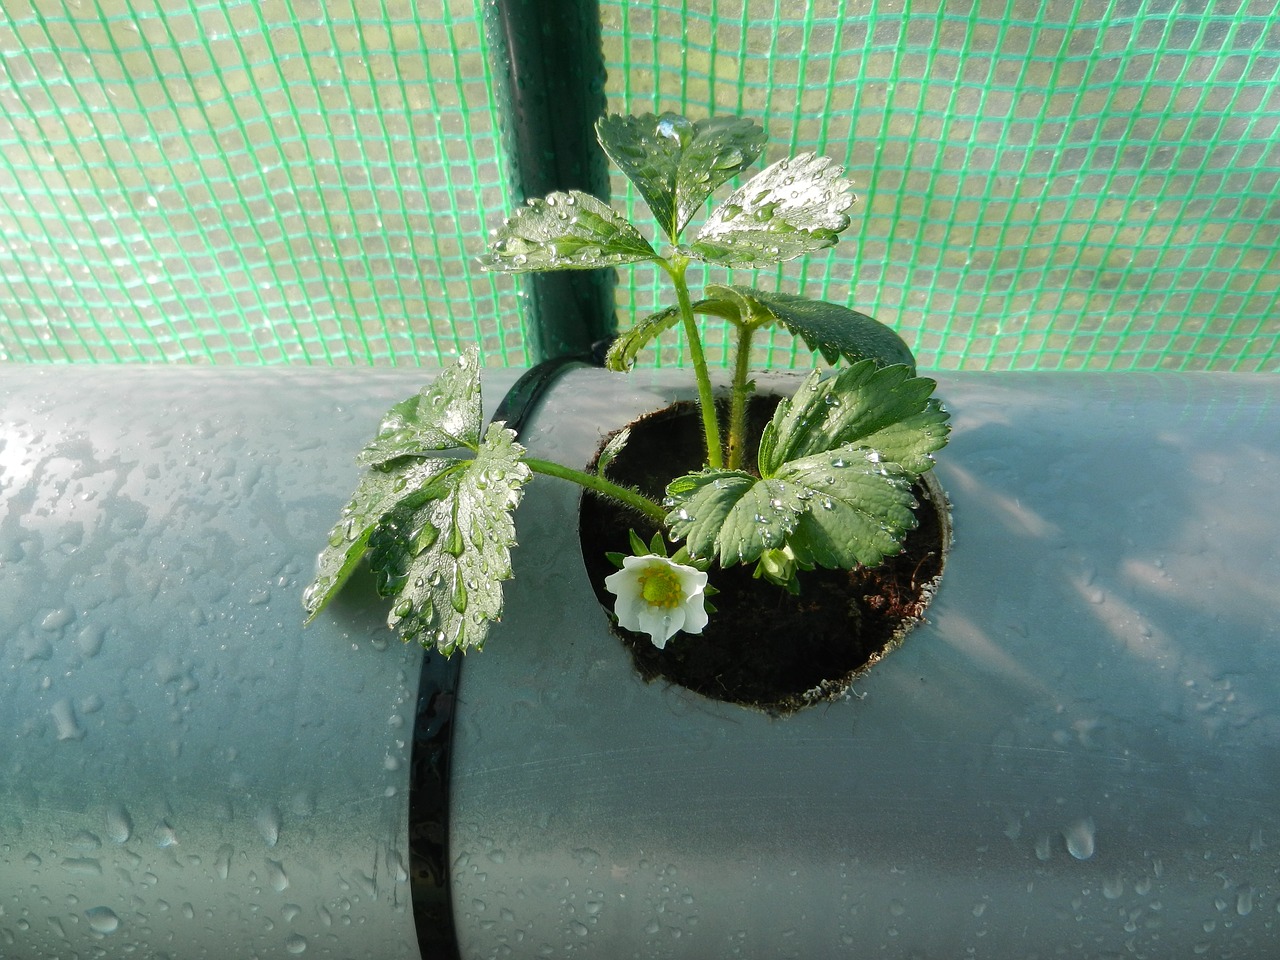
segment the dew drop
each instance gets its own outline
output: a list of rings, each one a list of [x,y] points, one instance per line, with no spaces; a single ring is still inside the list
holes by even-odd
[[[731,147],[717,155],[712,161],[712,166],[722,170],[735,168],[742,164],[745,158],[743,153],[738,147]]]
[[[113,933],[119,928],[120,922],[118,917],[109,907],[101,906],[91,908],[85,911],[85,916],[91,929],[98,934],[106,935]]]
[[[156,827],[154,831],[154,841],[156,846],[163,849],[174,846],[178,844],[178,840],[175,829],[165,820],[162,820]]]
[[[1045,833],[1037,837],[1034,846],[1035,854],[1038,860],[1043,861],[1049,860],[1051,855],[1051,837]]]
[[[61,865],[70,873],[87,876],[102,876],[102,868],[99,860],[91,857],[77,857],[73,858],[64,858]]]
[[[215,855],[215,867],[218,877],[222,880],[227,880],[229,876],[231,860],[234,852],[232,846],[228,844],[223,844],[218,849]]]
[[[260,835],[267,846],[273,847],[278,843],[281,826],[279,809],[272,805],[268,805],[259,811],[255,818],[255,823]]]
[[[65,698],[56,702],[49,710],[53,720],[58,741],[79,740],[84,738],[85,732],[79,725],[74,708],[70,700]]]
[[[1237,890],[1236,911],[1239,916],[1247,916],[1252,912],[1254,905],[1254,892],[1252,887],[1247,886]]]
[[[301,954],[305,952],[307,948],[308,942],[304,936],[297,934],[291,934],[285,941],[285,949],[292,954]]]
[[[104,638],[104,631],[99,625],[89,625],[80,630],[76,637],[75,642],[82,655],[88,658],[96,656],[99,652],[102,646]]]
[[[686,118],[675,114],[663,114],[658,120],[655,129],[656,135],[672,141],[677,145],[683,148],[692,138],[695,132],[694,124]]]
[[[1092,857],[1095,851],[1095,826],[1092,818],[1085,818],[1070,825],[1062,832],[1069,854],[1079,860],[1086,860]]]
[[[289,882],[287,874],[282,863],[279,861],[267,859],[267,876],[268,882],[272,889],[278,892],[282,892],[289,887]]]

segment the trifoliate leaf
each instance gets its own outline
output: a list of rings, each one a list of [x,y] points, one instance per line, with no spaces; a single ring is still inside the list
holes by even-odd
[[[780,480],[762,480],[741,471],[708,470],[678,478],[668,485],[667,496],[672,504],[667,520],[672,536],[684,540],[690,556],[706,558],[718,555],[721,566],[754,561],[766,550],[781,547],[795,527],[806,507],[798,487]]]
[[[659,256],[633,225],[594,196],[578,191],[552,193],[543,199],[531,199],[511,216],[495,233],[489,252],[479,259],[485,269],[511,273],[573,269],[592,269],[655,259]]]
[[[596,122],[597,137],[608,155],[636,187],[669,239],[673,242],[715,189],[750,165],[762,151],[766,133],[752,121],[734,117],[713,118],[694,121],[673,113],[627,116],[609,115]]]
[[[393,406],[384,418],[374,439],[357,456],[357,462],[367,466],[381,466],[401,456],[422,456],[425,452],[462,447],[474,448],[479,441],[482,412],[478,352],[474,347],[469,349],[417,394]]]
[[[754,562],[770,550],[789,549],[798,564],[850,569],[859,564],[873,566],[900,550],[906,534],[916,525],[912,484],[915,475],[894,463],[881,461],[873,450],[853,444],[787,463],[775,478],[759,479],[739,471],[710,470],[678,478],[666,488],[671,507],[667,520],[672,536],[683,539],[691,556],[718,557],[720,565]]]
[[[882,461],[893,462],[918,475],[931,467],[930,455],[946,444],[948,415],[931,395],[936,385],[931,379],[914,377],[906,366],[877,367],[874,361],[865,359],[823,380],[818,370],[811,373],[793,397],[782,400],[762,435],[757,461],[762,476],[780,476],[786,462],[856,443],[876,451]]]
[[[328,544],[318,557],[316,577],[304,593],[303,602],[309,623],[340,590],[368,550],[370,537],[384,517],[398,509],[413,510],[441,492],[440,480],[458,461],[446,458],[432,458],[427,460],[401,459],[384,470],[371,470],[362,477],[350,501],[342,510],[339,521],[330,534]]]
[[[711,284],[705,288],[710,297],[738,300],[743,315],[752,317],[755,324],[762,325],[776,321],[800,339],[812,350],[819,352],[830,365],[842,359],[851,363],[870,358],[880,366],[904,363],[914,371],[915,363],[910,347],[891,328],[867,315],[840,305],[779,292],[768,292],[746,287]]]
[[[917,524],[913,509],[917,505],[912,492],[914,475],[898,465],[873,458],[874,451],[854,444],[788,462],[774,480],[795,487],[808,508],[786,541],[799,563],[848,570],[859,564],[872,568],[900,551],[906,536]]]
[[[524,451],[503,423],[490,424],[474,459],[453,462],[440,476],[429,501],[399,506],[370,534],[368,547],[371,567],[377,575],[379,592],[394,599],[388,625],[399,630],[405,640],[416,640],[447,655],[483,646],[490,624],[500,618],[503,604],[501,581],[511,577],[510,549],[515,543],[513,515],[531,473],[521,459]]]
[[[769,265],[832,246],[849,223],[847,212],[854,202],[851,182],[844,178],[842,169],[826,157],[805,154],[777,162],[758,174],[716,207],[698,232],[687,252],[698,259],[728,265]]]

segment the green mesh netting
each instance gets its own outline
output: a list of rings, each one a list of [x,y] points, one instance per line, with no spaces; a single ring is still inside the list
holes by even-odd
[[[827,154],[846,164],[862,195],[853,226],[835,251],[769,271],[759,282],[854,306],[895,325],[916,350],[922,368],[1280,369],[1280,11],[1274,2],[985,2],[966,4],[825,0],[644,3],[602,0],[612,111],[736,112],[756,117],[770,133],[767,161],[803,150]],[[621,303],[623,319],[653,308],[654,289],[648,282]],[[779,337],[757,359],[787,363],[791,342]]]
[[[926,368],[1280,369],[1280,8],[1275,1],[914,3],[867,0],[600,0],[610,110],[747,113],[770,131],[767,159],[813,149],[847,164],[863,195],[852,228],[836,251],[768,271],[759,281],[856,306],[898,326]],[[487,230],[508,206],[482,12],[477,3],[431,0],[4,0],[0,27],[0,360],[431,363],[477,341],[489,365],[528,363],[515,284],[473,267]],[[641,268],[618,298],[622,325],[655,306],[654,276]],[[790,362],[793,346],[782,336],[760,347],[759,361]],[[619,181],[615,203],[635,204]],[[680,362],[678,345],[659,360]]]
[[[227,362],[428,362],[476,340],[492,363],[527,362],[517,313],[498,316],[495,294],[513,288],[509,280],[481,274],[471,266],[489,215],[505,202],[481,15],[472,2],[418,2],[151,0],[5,0],[0,11],[0,226],[0,356],[21,360],[189,360]]]

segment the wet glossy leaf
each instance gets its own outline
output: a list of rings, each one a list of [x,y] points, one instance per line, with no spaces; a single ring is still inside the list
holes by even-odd
[[[894,463],[916,475],[932,467],[930,455],[946,444],[948,414],[931,395],[937,384],[928,378],[914,377],[907,366],[877,367],[872,360],[862,361],[824,379],[818,371],[811,373],[793,397],[782,400],[762,435],[758,459],[762,476],[781,476],[787,462],[854,444],[873,450],[881,462]]]
[[[436,485],[439,494],[417,504],[403,503],[383,519],[369,537],[370,566],[378,577],[378,592],[393,599],[388,622],[406,641],[416,640],[445,654],[482,647],[491,623],[501,617],[503,599],[501,581],[511,577],[510,548],[516,544],[513,516],[531,472],[521,459],[524,452],[513,432],[500,423],[490,424],[474,459],[453,462]]]
[[[844,178],[842,169],[826,157],[804,154],[777,162],[751,179],[716,208],[698,232],[687,252],[700,259],[727,265],[766,265],[783,261],[832,246],[849,223],[847,212],[854,202],[851,182]]]
[[[658,256],[650,245],[628,221],[594,196],[578,191],[553,193],[542,199],[534,199],[518,210],[496,232],[488,252],[479,259],[485,269],[510,273],[574,269],[592,269],[654,259]]]
[[[740,471],[708,470],[678,478],[666,488],[672,505],[667,521],[673,536],[683,538],[690,555],[706,558],[717,557],[721,565],[755,562],[767,551],[788,547],[799,564],[849,569],[859,564],[873,566],[900,550],[905,536],[915,525],[912,485],[915,475],[894,463],[880,461],[873,450],[854,444],[786,463],[775,477],[760,479]]]
[[[357,455],[357,462],[367,466],[381,466],[401,456],[420,456],[427,452],[462,447],[474,448],[479,441],[482,417],[478,351],[470,348],[419,393],[393,406],[384,418],[373,441]]]
[[[683,540],[690,555],[699,558],[718,557],[722,566],[755,561],[766,550],[782,546],[805,509],[798,487],[781,481],[759,479],[742,471],[708,470],[678,478],[667,487],[667,495],[674,503],[666,520],[673,536]]]
[[[853,444],[786,463],[775,479],[799,489],[807,507],[787,542],[799,563],[846,570],[860,564],[873,567],[900,551],[905,537],[916,524],[913,508],[917,505],[911,490],[915,475],[896,464],[883,462],[869,455],[875,452]]]
[[[336,596],[368,550],[370,537],[384,517],[398,509],[412,510],[428,500],[445,492],[441,480],[459,461],[447,458],[413,459],[403,458],[383,470],[369,470],[361,479],[350,501],[343,509],[338,522],[331,531],[327,545],[318,557],[316,577],[304,593],[303,601],[308,623]]]
[[[777,321],[832,365],[842,359],[851,363],[866,359],[874,360],[878,366],[903,364],[914,370],[915,362],[910,348],[891,328],[867,315],[840,305],[784,293],[762,291],[747,287],[710,284],[705,291],[712,297],[738,300],[742,314],[761,326]]]
[[[596,124],[598,140],[611,159],[635,186],[672,243],[716,188],[752,164],[763,148],[766,133],[756,123],[742,118],[718,117],[694,121],[673,113],[632,116],[608,115]]]

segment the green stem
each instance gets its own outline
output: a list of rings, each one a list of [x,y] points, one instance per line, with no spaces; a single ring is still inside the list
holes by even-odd
[[[600,476],[560,465],[553,462],[525,456],[522,461],[534,472],[570,481],[588,489],[621,502],[635,509],[665,528],[667,512],[664,508],[635,491],[613,483]]]
[[[747,377],[750,368],[751,346],[755,328],[749,321],[738,325],[738,341],[736,347],[735,363],[733,375],[728,447],[728,469],[741,469],[747,424],[746,409],[750,390]]]
[[[707,448],[707,462],[710,467],[718,469],[723,467],[722,446],[711,383],[700,336],[693,311],[685,275],[688,264],[687,258],[677,254],[668,261],[660,261],[673,280],[696,380]]]

